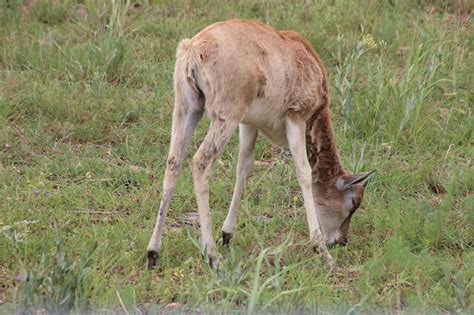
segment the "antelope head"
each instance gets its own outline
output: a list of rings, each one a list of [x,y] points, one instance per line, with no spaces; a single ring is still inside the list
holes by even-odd
[[[319,216],[322,229],[326,238],[326,243],[329,248],[335,245],[347,245],[349,238],[349,230],[351,219],[356,210],[360,207],[364,194],[364,190],[368,182],[369,178],[373,175],[375,171],[353,174],[347,170],[343,170],[344,174],[337,177],[328,183],[313,183],[313,193],[316,205],[319,212]]]

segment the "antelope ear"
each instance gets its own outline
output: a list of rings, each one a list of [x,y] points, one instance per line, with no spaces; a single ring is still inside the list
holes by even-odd
[[[359,173],[357,174],[340,176],[336,182],[336,186],[339,190],[344,191],[348,189],[353,185],[357,184],[361,184],[365,187],[367,183],[370,178],[375,172],[375,170],[374,170],[370,172]]]

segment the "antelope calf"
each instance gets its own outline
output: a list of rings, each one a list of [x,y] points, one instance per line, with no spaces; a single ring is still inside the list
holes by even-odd
[[[147,248],[149,269],[157,263],[168,208],[191,135],[205,110],[211,119],[208,132],[192,160],[192,170],[203,244],[206,250],[211,266],[217,266],[219,262],[213,237],[209,204],[209,178],[213,165],[220,155],[235,129],[239,127],[240,150],[237,168],[237,178],[229,212],[222,228],[223,243],[227,245],[235,231],[238,207],[245,180],[254,162],[254,147],[259,132],[277,146],[289,146],[296,168],[297,176],[302,192],[312,246],[318,248],[330,266],[333,262],[327,246],[347,243],[349,227],[352,216],[361,203],[365,185],[373,172],[354,174],[342,167],[335,143],[330,114],[327,76],[320,59],[307,40],[297,33],[276,30],[257,21],[245,20],[231,20],[210,25],[191,39],[185,39],[178,45],[174,76],[174,87],[175,97],[170,148],[163,184],[162,198],[155,227]]]

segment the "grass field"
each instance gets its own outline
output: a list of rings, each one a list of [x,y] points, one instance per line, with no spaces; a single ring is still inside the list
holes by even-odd
[[[472,1],[368,1],[325,0],[321,1],[195,1],[0,0],[0,314],[22,309],[119,311],[202,310],[221,312],[298,312],[324,310],[344,313],[416,311],[435,312],[474,312],[474,235],[473,102],[474,29],[471,21]],[[211,270],[201,257],[198,223],[192,214],[197,211],[188,161],[207,131],[207,118],[199,125],[169,212],[159,268],[150,272],[145,270],[146,246],[155,222],[169,141],[173,97],[172,82],[175,49],[180,39],[191,37],[208,24],[233,17],[258,19],[279,28],[303,33],[321,55],[330,77],[331,105],[338,146],[345,166],[355,171],[379,170],[367,188],[364,204],[352,219],[351,240],[347,247],[331,249],[339,268],[330,273],[319,256],[310,250],[302,199],[289,151],[275,148],[261,137],[257,144],[257,163],[248,182],[240,210],[238,230],[229,248],[218,246],[222,263],[219,270]],[[215,167],[211,182],[211,206],[216,240],[229,206],[234,183],[238,144],[237,133]]]

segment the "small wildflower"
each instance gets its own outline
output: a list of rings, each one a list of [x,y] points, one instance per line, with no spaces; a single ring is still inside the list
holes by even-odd
[[[19,274],[18,273],[15,277],[15,281],[24,281],[24,279],[25,279],[23,275]]]
[[[378,46],[374,38],[371,34],[364,34],[362,38],[362,43],[366,46],[368,50],[372,49],[376,49]]]

